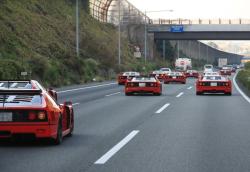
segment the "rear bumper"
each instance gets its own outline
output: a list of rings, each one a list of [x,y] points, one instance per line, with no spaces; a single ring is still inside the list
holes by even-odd
[[[125,89],[125,93],[161,93],[161,88],[159,87],[126,87]]]
[[[16,135],[32,135],[36,137],[37,138],[56,138],[57,130],[57,125],[41,124],[31,124],[23,123],[13,124],[7,123],[0,123],[0,138],[10,138]]]
[[[200,92],[215,93],[230,93],[232,92],[232,88],[231,87],[221,86],[215,86],[217,87],[209,86],[199,86],[197,87],[196,88],[196,92]]]

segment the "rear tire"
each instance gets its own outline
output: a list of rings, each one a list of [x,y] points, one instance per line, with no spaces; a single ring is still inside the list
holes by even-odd
[[[227,92],[226,94],[225,92],[225,95],[230,96],[233,94],[231,92]]]
[[[154,93],[154,95],[159,96],[163,95],[161,94],[163,93]]]
[[[196,95],[202,95],[202,92],[196,92]]]
[[[69,132],[68,137],[71,137],[73,135],[74,127],[74,111],[72,109],[72,118],[71,122],[70,133]]]
[[[60,116],[58,124],[57,135],[56,139],[53,139],[53,144],[56,145],[60,145],[61,144],[63,139],[62,128],[62,120]]]
[[[131,93],[125,93],[126,96],[131,96],[133,94]]]
[[[164,82],[164,84],[169,84],[169,82]]]

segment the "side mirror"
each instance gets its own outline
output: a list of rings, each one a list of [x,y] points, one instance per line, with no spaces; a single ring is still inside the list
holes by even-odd
[[[47,90],[50,96],[54,98],[54,99],[56,102],[58,98],[57,97],[57,92],[52,88],[50,88]]]

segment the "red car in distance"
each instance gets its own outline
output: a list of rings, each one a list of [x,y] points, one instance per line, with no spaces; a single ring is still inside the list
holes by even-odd
[[[120,73],[117,78],[117,80],[119,85],[123,85],[128,81],[126,80],[131,79],[136,76],[140,76],[140,73],[138,72],[122,72],[124,73]]]
[[[65,102],[62,104],[57,104],[57,95],[55,91],[51,89],[47,90],[42,87],[38,82],[34,80],[28,81],[0,81],[0,138],[9,138],[21,136],[22,138],[26,136],[30,137],[39,138],[50,138],[54,144],[60,144],[62,141],[64,136],[71,135],[73,131],[74,127],[74,114],[72,104],[72,102]]]
[[[227,95],[231,95],[232,93],[232,85],[231,81],[228,77],[217,75],[213,76],[205,76],[198,79],[196,83],[196,95],[200,95],[204,93],[223,93]]]
[[[199,76],[199,72],[195,70],[187,70],[185,73],[186,78],[187,77],[191,77],[198,78]]]
[[[186,84],[186,76],[181,72],[171,72],[165,76],[164,79],[164,84],[175,83],[179,83]]]
[[[151,93],[155,95],[161,95],[162,93],[162,85],[160,81],[154,77],[150,76],[148,77],[140,76],[138,77],[139,76],[132,78],[132,80],[126,82],[125,87],[125,95],[129,96],[135,93]]]
[[[223,66],[221,70],[220,71],[221,76],[222,75],[226,75],[231,76],[232,72],[232,68],[229,66]]]
[[[150,75],[150,76],[155,77],[159,80],[162,81],[163,81],[163,79],[166,74],[166,72],[159,70],[155,71],[153,71]]]

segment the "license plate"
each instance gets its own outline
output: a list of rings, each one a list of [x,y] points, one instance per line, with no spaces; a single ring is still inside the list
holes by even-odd
[[[217,86],[217,83],[212,83],[209,85],[213,86]]]
[[[145,87],[146,84],[144,83],[139,83],[139,87]]]
[[[9,122],[13,121],[12,117],[12,115],[13,117],[12,112],[0,112],[0,122]]]
[[[176,79],[176,76],[173,76],[173,79]]]

